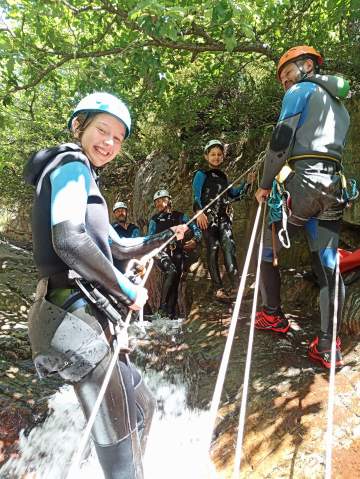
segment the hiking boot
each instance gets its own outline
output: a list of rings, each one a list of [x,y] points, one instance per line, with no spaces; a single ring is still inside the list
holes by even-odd
[[[287,319],[282,312],[275,315],[268,314],[264,311],[256,312],[255,325],[255,329],[266,330],[270,330],[276,332],[286,333],[289,329],[290,325]]]
[[[331,365],[331,348],[321,351],[320,352],[318,348],[319,344],[319,339],[317,336],[311,343],[308,350],[308,355],[311,360],[315,361],[320,362],[323,367],[330,369]],[[337,337],[336,342],[335,367],[340,369],[343,365],[343,362],[341,350],[341,341],[339,337]]]
[[[233,301],[233,299],[225,292],[224,288],[219,288],[221,289],[217,289],[214,294],[214,297],[217,301],[225,303],[232,303]]]

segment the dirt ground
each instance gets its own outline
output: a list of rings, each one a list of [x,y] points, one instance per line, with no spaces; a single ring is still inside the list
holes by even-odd
[[[308,361],[306,351],[309,340],[316,334],[319,320],[313,307],[309,307],[308,298],[317,294],[308,290],[302,279],[293,277],[288,282],[289,290],[303,290],[302,303],[296,294],[289,294],[286,307],[291,323],[291,330],[285,335],[256,331],[255,335],[243,449],[241,478],[268,478],[315,479],[324,477],[325,447],[324,437],[327,423],[328,373]],[[36,275],[30,254],[1,244],[0,257],[2,266],[0,281],[0,377],[0,464],[16,451],[16,440],[21,429],[28,430],[47,415],[47,399],[60,385],[56,380],[39,383],[32,365],[26,327],[26,318],[35,287]],[[208,291],[208,279],[202,278],[189,284],[194,299],[189,317],[183,325],[180,336],[175,339],[168,335],[154,335],[142,344],[143,358],[148,367],[166,371],[169,376],[181,371],[189,386],[188,407],[204,409],[209,408],[229,326],[232,308],[212,301]],[[358,337],[342,335],[345,367],[336,374],[336,389],[334,419],[332,477],[341,479],[360,477],[360,369]],[[217,467],[219,479],[231,478],[235,446],[250,317],[248,299],[243,305],[237,328],[212,447],[212,457]]]

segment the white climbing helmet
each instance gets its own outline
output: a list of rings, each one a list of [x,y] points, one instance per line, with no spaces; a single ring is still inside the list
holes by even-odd
[[[127,210],[128,208],[126,204],[126,203],[119,201],[115,203],[113,207],[113,212],[118,209],[121,208],[125,209]]]
[[[111,94],[104,92],[96,92],[86,96],[79,102],[71,116],[68,123],[69,130],[71,128],[73,119],[81,112],[90,112],[108,113],[114,116],[124,124],[126,130],[125,139],[129,136],[131,128],[131,119],[129,111],[127,107],[122,100]]]
[[[221,141],[216,139],[212,139],[205,145],[204,149],[204,153],[207,154],[209,149],[212,147],[217,146],[218,146],[223,150],[224,150],[224,146],[222,142]]]
[[[156,191],[154,195],[153,200],[155,203],[155,200],[160,198],[167,197],[170,199],[171,199],[171,196],[167,190],[163,189]]]

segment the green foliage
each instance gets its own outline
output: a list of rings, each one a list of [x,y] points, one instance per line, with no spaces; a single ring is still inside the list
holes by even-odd
[[[188,150],[191,163],[200,156],[202,145],[209,136],[219,136],[229,143],[243,142],[247,138],[264,138],[268,133],[269,126],[275,122],[282,93],[275,79],[274,70],[278,56],[294,44],[311,44],[323,52],[326,59],[325,67],[328,72],[340,72],[352,80],[353,93],[359,89],[360,68],[359,27],[359,2],[352,0],[209,0],[201,2],[187,0],[0,0],[0,168],[15,168],[13,187],[1,177],[5,197],[11,197],[21,186],[21,167],[31,151],[68,139],[65,127],[71,109],[82,95],[97,89],[117,93],[129,104],[135,123],[134,133],[125,146],[126,150],[120,161],[121,165],[138,161],[156,147],[176,158],[181,150]]]

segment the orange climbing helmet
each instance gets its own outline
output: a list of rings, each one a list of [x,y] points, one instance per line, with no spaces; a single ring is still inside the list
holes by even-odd
[[[302,45],[304,46],[299,46],[293,47],[283,54],[280,59],[278,63],[277,70],[277,77],[280,81],[280,73],[282,69],[287,63],[292,62],[301,57],[305,57],[309,56],[313,58],[317,63],[317,65],[321,65],[323,62],[323,58],[321,54],[311,46]]]

